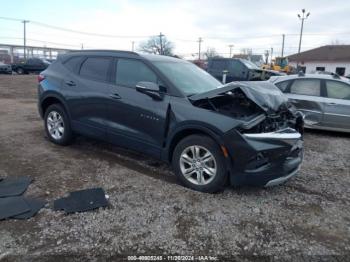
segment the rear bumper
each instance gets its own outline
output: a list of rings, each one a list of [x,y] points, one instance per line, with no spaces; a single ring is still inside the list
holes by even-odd
[[[241,134],[236,131],[236,138],[230,143],[229,150],[232,161],[230,180],[233,185],[271,186],[283,183],[297,174],[303,159],[303,144],[302,135],[293,129],[287,129],[272,133],[252,134]]]

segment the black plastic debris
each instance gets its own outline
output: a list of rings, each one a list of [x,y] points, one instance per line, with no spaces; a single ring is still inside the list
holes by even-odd
[[[32,181],[31,177],[23,176],[21,177],[7,177],[0,181],[0,198],[5,197],[18,196],[24,193]]]
[[[79,191],[71,192],[69,196],[65,198],[58,199],[54,201],[54,210],[64,210],[66,213],[83,212],[99,208],[108,206],[108,202],[104,190],[101,188],[93,188],[91,189],[87,189]]]
[[[27,212],[23,213],[19,215],[13,216],[14,219],[28,219],[32,217],[38,213],[40,209],[44,207],[45,203],[45,201],[39,199],[25,198],[25,201],[30,208],[31,209]]]
[[[0,198],[0,220],[1,220],[22,214],[30,211],[31,209],[27,202],[25,200],[22,196],[14,196],[16,197],[12,197]]]

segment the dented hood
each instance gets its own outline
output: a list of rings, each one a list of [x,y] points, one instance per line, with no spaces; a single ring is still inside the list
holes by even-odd
[[[276,112],[280,109],[281,105],[285,105],[288,100],[283,94],[276,86],[269,82],[265,81],[248,81],[246,82],[232,82],[210,91],[194,95],[188,98],[192,101],[196,101],[204,99],[208,99],[213,98],[217,96],[224,95],[228,92],[239,89],[251,100],[255,103],[266,112]]]

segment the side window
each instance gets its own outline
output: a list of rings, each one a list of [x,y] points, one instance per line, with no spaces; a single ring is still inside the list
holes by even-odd
[[[135,87],[137,83],[141,81],[152,82],[157,83],[157,77],[155,73],[147,66],[142,62],[137,60],[127,59],[118,59],[116,77],[116,83],[119,85],[131,87]]]
[[[316,67],[316,71],[325,71],[325,67]]]
[[[212,69],[218,70],[222,71],[228,69],[226,65],[226,61],[222,60],[213,60],[212,63]]]
[[[236,75],[240,75],[245,69],[244,65],[240,62],[235,60],[231,60],[233,61],[230,61],[230,68],[233,72]]]
[[[88,57],[83,63],[80,70],[80,75],[84,77],[99,81],[108,81],[108,73],[111,62],[111,58],[97,57]]]
[[[81,63],[82,57],[78,56],[80,57],[73,57],[64,62],[64,66],[70,71],[76,73],[78,72],[79,68]]]
[[[277,83],[275,84],[284,94],[286,91],[288,90],[286,90],[290,82],[291,81],[284,81],[282,82]]]
[[[316,79],[296,79],[291,86],[290,92],[294,94],[308,95],[311,96],[320,96],[320,80]]]
[[[326,83],[327,97],[332,98],[339,99],[343,99],[350,100],[350,85],[341,82],[335,81],[326,81]]]

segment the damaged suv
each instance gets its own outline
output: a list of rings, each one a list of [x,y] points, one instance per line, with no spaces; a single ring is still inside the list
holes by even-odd
[[[178,179],[187,187],[204,192],[213,192],[221,190],[228,182],[233,185],[260,185],[267,186],[279,184],[296,174],[303,159],[303,116],[294,109],[274,85],[264,82],[234,82],[223,86],[213,77],[193,64],[183,60],[162,56],[137,54],[132,52],[98,50],[72,52],[61,56],[43,72],[39,76],[39,112],[45,123],[45,129],[48,137],[54,144],[67,145],[71,143],[75,134],[79,134],[103,140],[147,154],[171,164]]]

